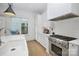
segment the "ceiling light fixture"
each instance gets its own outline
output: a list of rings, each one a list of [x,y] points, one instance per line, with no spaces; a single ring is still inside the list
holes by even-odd
[[[15,16],[16,15],[12,8],[12,4],[8,4],[9,6],[4,12],[5,15],[11,16]]]

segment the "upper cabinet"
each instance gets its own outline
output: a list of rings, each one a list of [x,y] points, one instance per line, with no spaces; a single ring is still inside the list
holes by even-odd
[[[56,21],[60,19],[61,21],[61,19],[65,19],[74,17],[78,17],[79,15],[79,4],[77,3],[48,3],[47,10],[48,19],[50,20],[51,18],[52,22],[54,20],[55,21],[56,19]]]

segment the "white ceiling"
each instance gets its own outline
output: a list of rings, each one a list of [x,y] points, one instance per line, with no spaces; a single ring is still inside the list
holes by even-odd
[[[42,12],[46,11],[47,7],[47,3],[13,3],[12,7],[16,13],[16,11],[25,11],[23,12],[28,11],[35,13],[44,13]],[[0,3],[0,14],[4,12],[4,10],[6,10],[8,8],[8,4],[6,3]]]

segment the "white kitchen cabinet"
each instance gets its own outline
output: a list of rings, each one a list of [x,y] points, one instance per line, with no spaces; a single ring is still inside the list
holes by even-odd
[[[50,24],[50,22],[48,22],[47,17],[47,12],[45,12],[45,13],[37,15],[36,24],[36,39],[42,46],[46,48],[47,52],[48,52],[49,47],[48,49],[48,35],[43,33],[43,29],[44,31],[43,27],[48,28],[49,28]]]
[[[79,46],[75,44],[70,43],[69,46],[69,56],[79,56]]]
[[[44,35],[42,33],[38,33],[37,36],[37,40],[40,44],[46,48],[46,43],[45,45],[46,41]]]
[[[45,47],[47,52],[49,53],[49,42],[48,38],[49,34],[44,34],[43,32],[44,38],[44,45]]]
[[[52,19],[56,17],[64,15],[69,13],[73,13],[79,15],[79,7],[78,9],[79,5],[78,3],[48,3],[47,10],[47,16],[48,14],[47,18],[50,19]]]
[[[37,33],[36,38],[37,41],[44,47],[45,47],[47,52],[49,51],[49,44],[48,39],[48,35],[43,33]]]

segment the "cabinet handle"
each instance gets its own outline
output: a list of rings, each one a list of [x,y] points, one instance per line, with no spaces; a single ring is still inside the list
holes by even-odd
[[[12,48],[11,51],[15,51],[16,49],[17,48]]]
[[[71,45],[74,46],[74,44]]]

